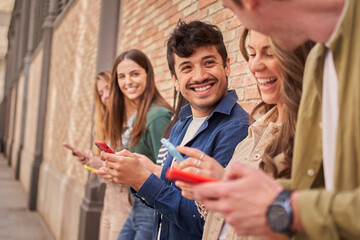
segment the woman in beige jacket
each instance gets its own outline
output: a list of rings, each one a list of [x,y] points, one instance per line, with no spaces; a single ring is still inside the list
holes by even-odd
[[[253,110],[250,118],[265,112],[266,113],[250,126],[248,137],[238,144],[229,163],[236,161],[258,168],[259,167],[275,178],[290,178],[291,163],[297,113],[302,90],[302,77],[306,57],[313,44],[308,43],[293,51],[285,51],[275,44],[266,36],[257,32],[245,30],[240,40],[240,49],[249,66],[250,71],[256,81],[262,100]],[[219,165],[215,159],[203,154],[200,150],[183,147],[177,147],[180,152],[191,157],[175,167],[220,180],[223,176],[226,170]],[[203,239],[210,240],[248,239],[248,237],[236,235],[233,230],[224,220],[220,214],[213,212],[208,213],[201,203],[197,203],[200,211],[206,219],[203,235]],[[192,185],[177,181],[176,185],[182,189],[182,194],[186,197],[193,199]],[[274,233],[266,238],[280,239],[285,237]]]

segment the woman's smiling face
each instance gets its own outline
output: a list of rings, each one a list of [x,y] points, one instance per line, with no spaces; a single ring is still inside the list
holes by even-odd
[[[119,87],[122,92],[127,98],[134,101],[139,101],[144,92],[147,84],[147,74],[145,70],[139,65],[134,61],[126,58],[118,64],[117,69],[118,77],[117,75],[118,83]]]
[[[270,45],[268,37],[262,34],[255,31],[250,31],[249,42],[247,46],[249,55],[249,61],[248,63],[250,71],[255,78],[258,86],[260,90],[262,99],[265,103],[270,104],[278,104],[281,100],[281,91],[283,79],[278,62],[274,55],[274,52]]]

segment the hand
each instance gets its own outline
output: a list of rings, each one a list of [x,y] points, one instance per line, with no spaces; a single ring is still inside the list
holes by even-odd
[[[214,183],[208,183],[195,186],[194,190],[195,194],[195,199],[202,202],[208,210],[220,212],[224,217],[226,222],[233,226],[236,233],[240,235],[266,235],[272,232],[267,222],[266,215],[268,207],[279,193],[282,191],[282,187],[273,179],[262,171],[254,168],[243,165],[235,161],[229,168],[223,181]]]
[[[213,158],[205,154],[201,151],[195,148],[185,147],[177,147],[178,151],[190,157],[180,163],[175,162],[173,166],[185,172],[190,172],[211,178],[221,180],[225,172],[224,168]],[[189,199],[194,199],[193,190],[194,184],[190,184],[180,181],[176,181],[175,184],[177,187],[181,188],[182,192],[182,196],[183,196]]]
[[[72,155],[78,158],[79,161],[83,164],[87,164],[90,157],[91,156],[87,154],[77,150],[76,148],[65,142],[63,142],[62,145],[72,151]]]
[[[180,152],[190,157],[180,163],[176,162],[176,167],[180,170],[190,172],[204,176],[214,179],[220,180],[224,177],[225,170],[222,165],[218,163],[215,159],[205,154],[200,150],[195,148],[187,147],[179,147],[178,145],[177,150]]]
[[[93,156],[91,152],[88,155],[87,162],[86,164],[91,167],[94,168],[100,169],[101,168],[105,166],[105,162],[100,159],[100,157],[94,156]]]
[[[156,164],[151,160],[144,155],[136,153],[133,153],[139,160],[145,169],[146,169],[154,174],[160,178],[161,170],[162,172],[162,167]]]
[[[131,187],[132,187],[137,191],[143,184],[149,176],[150,176],[151,172],[144,168],[139,159],[132,153],[126,150],[123,150],[115,154],[110,154],[105,152],[101,152],[100,159],[106,161],[105,172],[113,177],[113,181],[116,183]]]
[[[114,183],[113,178],[113,177],[105,172],[105,166],[102,167],[96,171],[91,172],[91,173],[100,177],[101,178],[102,178],[108,182]]]

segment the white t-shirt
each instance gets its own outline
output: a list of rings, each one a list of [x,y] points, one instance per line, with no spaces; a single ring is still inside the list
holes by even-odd
[[[322,105],[322,128],[323,160],[324,175],[325,185],[325,189],[329,191],[333,190],[334,184],[334,176],[335,166],[336,152],[337,130],[339,113],[338,96],[338,79],[334,63],[334,58],[330,48],[326,54],[324,65],[323,82],[322,96],[323,94]],[[325,45],[329,48],[329,44],[335,35],[339,28],[340,24],[345,16],[346,10],[348,7],[348,1],[346,1],[340,17],[333,33],[329,40]]]
[[[201,118],[193,118],[193,119],[189,125],[183,138],[181,144],[180,142],[180,146],[183,146],[192,139],[200,127],[206,119],[208,117],[203,117]],[[158,232],[157,240],[160,240],[161,227],[161,219],[160,221]],[[174,162],[174,158],[173,158],[171,166],[171,168]],[[159,218],[162,219],[162,215]]]

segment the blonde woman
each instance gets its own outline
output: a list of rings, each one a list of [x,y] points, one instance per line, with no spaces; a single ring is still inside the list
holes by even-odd
[[[255,107],[251,114],[250,118],[261,111],[266,113],[249,127],[248,137],[238,144],[230,161],[229,166],[235,161],[258,168],[262,168],[267,173],[275,178],[289,178],[291,174],[291,164],[297,115],[302,89],[302,78],[306,57],[313,44],[308,43],[293,51],[286,51],[271,42],[268,37],[258,32],[245,30],[241,38],[240,49],[249,66],[250,71],[256,81],[261,96],[262,102]],[[221,180],[226,170],[219,165],[216,160],[206,155],[202,156],[202,152],[196,149],[177,147],[180,152],[191,157],[176,166],[181,169]],[[232,228],[226,223],[220,214],[213,212],[207,213],[205,208],[198,202],[200,210],[206,219],[203,236],[207,240],[243,239],[247,237],[236,235]],[[181,188],[184,196],[193,199],[192,185],[177,181],[176,185]],[[285,238],[278,234],[269,236],[269,238],[280,239]]]

